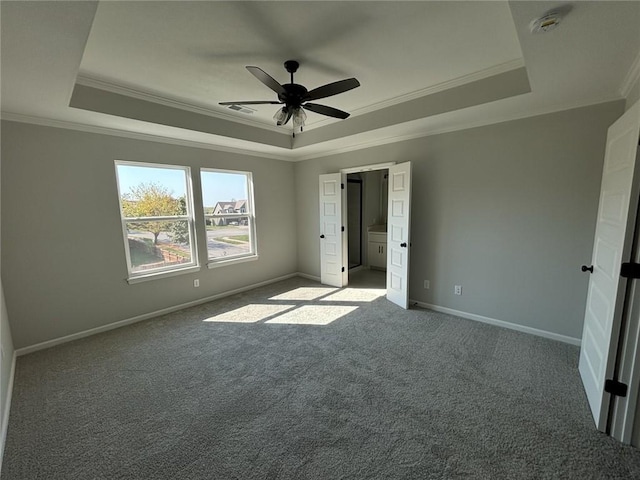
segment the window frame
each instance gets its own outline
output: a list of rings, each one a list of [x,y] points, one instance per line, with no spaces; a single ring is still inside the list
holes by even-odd
[[[252,172],[247,171],[212,168],[200,167],[200,192],[202,196],[203,216],[203,224],[205,231],[205,245],[207,253],[207,264],[208,268],[212,268],[250,261],[258,259],[258,253],[256,229],[256,220],[253,179]],[[246,183],[247,197],[244,209],[245,213],[237,213],[209,214],[205,213],[204,196],[205,190],[202,177],[203,173],[219,173],[241,175],[245,175]],[[211,258],[209,255],[207,221],[221,218],[228,219],[245,217],[248,219],[250,252],[234,255],[229,257]]]
[[[124,244],[125,255],[128,275],[127,282],[131,284],[154,279],[173,276],[198,271],[200,268],[199,263],[193,194],[193,184],[190,166],[133,161],[114,160],[120,218]],[[119,165],[159,169],[180,170],[184,172],[185,178],[185,202],[187,209],[187,215],[139,217],[125,217],[122,204],[122,194],[118,169]],[[134,272],[129,248],[127,224],[132,222],[155,221],[187,221],[191,253],[191,262]]]

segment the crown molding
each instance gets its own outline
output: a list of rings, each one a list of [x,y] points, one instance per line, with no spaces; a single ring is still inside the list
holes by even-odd
[[[101,79],[84,74],[77,77],[76,83],[83,86],[104,90],[109,92],[126,96],[167,106],[206,115],[224,120],[273,131],[279,133],[283,133],[282,128],[247,118],[238,117],[234,115],[221,112],[184,101],[168,98],[157,93],[147,92],[127,86],[120,85]]]
[[[304,161],[336,155],[369,148],[421,138],[511,121],[611,102],[623,100],[621,98],[608,96],[603,98],[585,101],[575,102],[530,110],[529,112],[508,114],[466,122],[453,126],[425,130],[409,134],[401,134],[378,138],[307,155],[302,152],[289,156],[258,152],[251,150],[162,136],[128,131],[107,127],[88,125],[79,123],[25,115],[2,111],[0,115],[1,119],[5,120],[51,127],[68,129],[140,140],[150,141],[181,146],[199,148],[237,154],[290,162]]]
[[[620,93],[625,99],[629,94],[635,84],[640,81],[640,51],[639,51],[624,78],[620,88]]]
[[[109,127],[97,126],[61,120],[19,114],[11,112],[1,111],[0,118],[4,120],[56,128],[60,128],[127,138],[131,139],[155,142],[181,146],[213,150],[228,153],[237,154],[290,162],[298,159],[281,155],[259,152],[252,150],[225,146],[209,143],[150,134],[119,129]]]
[[[295,161],[304,161],[336,155],[369,148],[416,139],[475,128],[533,117],[579,108],[617,101],[623,100],[617,97],[606,97],[595,100],[576,102],[549,107],[534,109],[526,113],[517,113],[501,115],[489,118],[461,123],[455,126],[446,127],[409,134],[391,136],[363,142],[318,153],[297,157]]]

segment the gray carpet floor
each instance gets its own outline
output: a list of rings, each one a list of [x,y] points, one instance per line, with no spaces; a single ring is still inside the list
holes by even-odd
[[[2,479],[510,479],[571,479],[640,478],[640,450],[623,446],[595,430],[577,372],[578,347],[421,309],[401,310],[370,289],[323,290],[316,282],[296,278],[18,358]]]

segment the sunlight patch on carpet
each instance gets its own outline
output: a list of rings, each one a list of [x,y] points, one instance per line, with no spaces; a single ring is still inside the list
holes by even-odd
[[[346,288],[332,294],[327,297],[321,299],[321,301],[340,301],[363,302],[371,302],[386,295],[386,290],[384,289],[351,288]]]
[[[243,323],[255,323],[275,315],[282,313],[295,307],[295,305],[283,305],[261,304],[249,304],[249,305],[205,319],[204,322],[220,322]]]
[[[311,325],[327,325],[340,318],[354,311],[360,307],[353,306],[306,305],[291,311],[285,313],[265,322],[272,324],[288,324]]]
[[[314,287],[300,287],[270,298],[269,300],[313,300],[336,291],[339,289],[335,288]]]

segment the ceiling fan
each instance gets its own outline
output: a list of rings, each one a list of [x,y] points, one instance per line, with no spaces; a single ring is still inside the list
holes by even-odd
[[[293,76],[299,67],[299,61],[289,60],[283,63],[285,68],[290,74],[291,82],[286,84],[281,84],[257,66],[246,66],[247,70],[278,95],[278,101],[248,101],[220,102],[219,105],[248,105],[271,104],[285,104],[273,117],[278,126],[285,125],[293,118],[294,136],[296,127],[302,131],[306,117],[304,109],[320,114],[345,120],[350,114],[336,108],[309,102],[346,92],[361,85],[356,78],[351,78],[327,84],[309,91],[304,86],[294,83]]]

